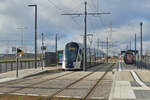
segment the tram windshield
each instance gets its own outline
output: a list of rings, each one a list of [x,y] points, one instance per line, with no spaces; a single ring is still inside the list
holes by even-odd
[[[78,46],[75,44],[69,44],[71,45],[67,45],[65,50],[66,58],[66,59],[68,63],[72,63],[72,62],[76,61],[76,59],[78,51]]]

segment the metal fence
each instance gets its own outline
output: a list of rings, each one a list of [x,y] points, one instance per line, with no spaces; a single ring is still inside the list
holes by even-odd
[[[16,70],[17,66],[16,62],[3,62],[5,63],[0,63],[0,73],[2,73],[10,71]],[[33,61],[23,61],[19,62],[19,70],[24,69],[30,69],[35,67],[35,62]],[[41,67],[42,65],[42,61],[38,61],[37,63],[37,67]]]
[[[150,57],[148,55],[146,58],[145,56],[142,60],[142,61],[138,59],[135,64],[136,64],[137,68],[142,69],[149,69],[150,71]]]

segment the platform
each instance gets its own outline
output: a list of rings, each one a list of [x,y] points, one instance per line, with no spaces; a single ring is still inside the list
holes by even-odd
[[[132,65],[118,64],[119,63],[115,64],[103,64],[93,67],[89,69],[88,68],[86,72],[80,71],[59,71],[53,72],[51,71],[44,74],[39,74],[29,77],[21,78],[17,80],[6,82],[4,82],[0,83],[0,93],[1,95],[0,100],[5,100],[6,96],[11,96],[9,95],[18,96],[24,96],[28,97],[33,96],[33,98],[41,97],[47,99],[38,99],[41,100],[81,100],[79,99],[86,100],[139,100],[149,100],[150,96],[150,77],[149,79],[150,71],[148,70],[142,69],[137,69],[136,66]],[[20,71],[23,75],[21,76],[23,77],[27,75],[27,74],[31,75],[33,74],[29,74],[29,68],[28,70],[24,70]],[[56,68],[54,67],[52,68],[50,67],[42,71],[49,70],[57,70],[60,68]],[[37,72],[41,73],[41,69],[30,69],[35,71],[31,71],[32,73]],[[13,74],[6,74],[11,76]],[[8,72],[10,73],[16,73],[14,72]],[[123,65],[119,67],[118,65]],[[119,68],[121,69],[116,69]],[[22,73],[27,73],[25,74]],[[15,74],[14,75],[15,78]]]
[[[18,79],[16,76],[16,70],[3,73],[0,74],[0,83],[3,82],[14,80],[19,79],[30,76],[42,73],[46,71],[53,71],[61,69],[61,68],[59,65],[58,67],[54,66],[49,66],[51,67],[45,67],[42,71],[42,67],[39,67],[35,69],[36,68],[28,69],[23,69],[18,71]]]
[[[113,95],[111,99],[112,100],[150,100],[150,81],[149,74],[150,76],[150,71],[145,69],[137,69],[136,66],[132,65],[128,65],[122,64],[122,70],[121,70],[117,72],[116,73],[116,79],[114,81],[113,93],[112,93]]]

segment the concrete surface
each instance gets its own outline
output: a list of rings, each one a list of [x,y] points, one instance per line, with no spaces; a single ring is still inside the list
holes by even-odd
[[[66,89],[58,95],[55,97],[64,98],[78,98],[84,97],[87,93],[93,86],[96,82],[105,72],[109,65],[105,64],[94,67],[85,72],[79,71],[64,71],[53,73],[47,73],[35,76],[20,79],[8,82],[6,82],[0,83],[0,94],[2,93],[6,93],[11,91],[18,90],[10,94],[14,94],[18,95],[20,94],[25,95],[46,96],[51,95],[62,89],[68,85],[85,76],[90,73],[94,70],[98,68],[100,68],[99,70],[95,70],[97,71],[79,82]],[[91,93],[88,98],[88,99],[95,100],[108,100],[108,98],[112,95],[110,99],[109,100],[150,100],[150,71],[146,70],[143,70],[135,69],[135,66],[122,64],[121,65],[122,70],[119,71],[115,70],[115,74],[113,74],[112,70],[113,70],[120,67],[116,67],[116,65],[112,68],[109,71],[106,75]],[[4,76],[6,75],[2,76],[0,80],[6,77],[8,75]],[[132,71],[134,71],[135,75],[132,74]]]
[[[59,97],[70,97],[79,98],[83,97],[96,82],[102,76],[106,70],[110,65],[101,65],[94,68],[92,68],[86,72],[80,71],[64,71],[56,73],[51,73],[43,74],[35,76],[25,78],[7,82],[0,83],[0,94],[5,93],[20,95],[25,95],[42,96],[46,96],[51,95],[70,84],[92,72],[93,72],[94,69],[101,68],[98,70],[96,70],[96,72],[87,77],[78,83],[70,87],[58,95],[56,96]],[[113,73],[112,75],[111,69],[106,76],[104,78],[102,83],[98,85],[91,95],[90,94],[90,98],[104,98],[108,99],[110,90],[111,88]]]
[[[136,70],[135,72],[137,73],[141,80],[145,82],[146,80],[146,82],[150,82],[150,71],[148,70]]]
[[[150,100],[150,89],[147,84],[149,84],[150,78],[149,79],[150,73],[150,71],[146,70],[140,70],[135,68],[137,67],[130,65],[121,64],[123,69],[121,70],[123,71],[117,72],[118,74],[116,77],[114,88],[115,88],[112,94],[113,94],[112,98],[109,100]]]
[[[118,72],[118,76],[120,76],[116,79],[119,81],[134,81],[134,80],[130,72],[128,71],[120,71],[122,72]]]
[[[44,72],[44,71],[51,70],[56,70],[62,68],[60,67],[46,67],[42,70],[41,66],[40,68],[39,66],[36,70],[35,68],[33,69],[27,69],[19,70],[18,73],[19,77],[17,79],[16,75],[16,71],[10,71],[5,73],[1,73],[0,76],[0,83],[3,82],[14,80],[23,78],[29,76]]]
[[[86,94],[87,96],[88,91],[90,91],[90,89],[94,86],[97,81],[98,80],[103,76],[104,72],[101,72],[102,70],[107,71],[105,70],[109,67],[108,65],[106,66],[99,70],[101,71],[98,71],[98,69],[95,73],[87,77],[83,80],[82,80],[71,87],[67,89],[66,89],[61,93],[58,95],[56,96],[60,98],[61,97],[76,98],[83,98]],[[112,83],[112,79],[113,75],[112,72],[108,72],[104,78],[102,80],[91,93],[88,97],[89,100],[89,98],[92,99],[108,99],[111,88]]]
[[[117,99],[136,99],[135,95],[132,89],[129,81],[116,81],[115,92],[114,90],[115,94],[114,92],[114,97],[112,98]]]

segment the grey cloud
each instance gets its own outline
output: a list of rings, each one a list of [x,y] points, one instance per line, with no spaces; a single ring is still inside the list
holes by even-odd
[[[60,0],[62,1],[56,0],[48,0],[54,2],[52,3],[47,0],[1,0],[0,3],[0,17],[1,15],[0,24],[0,32],[1,36],[0,39],[20,39],[20,35],[21,31],[16,29],[17,25],[23,25],[28,27],[28,29],[23,31],[24,33],[24,39],[29,40],[34,40],[34,9],[32,8],[27,7],[28,4],[37,4],[38,6],[38,40],[40,41],[42,32],[46,35],[47,44],[55,45],[52,41],[53,44],[49,43],[48,38],[49,40],[54,41],[56,33],[60,36],[60,42],[62,37],[62,39],[64,44],[69,41],[78,41],[82,43],[82,38],[79,36],[84,33],[84,16],[72,16],[74,17],[68,16],[63,16],[60,14],[65,13],[80,12],[84,13],[84,0]],[[148,0],[100,0],[99,3],[99,11],[104,12],[112,12],[112,15],[101,15],[102,19],[98,17],[88,16],[87,25],[88,29],[88,33],[94,33],[95,37],[100,37],[100,38],[105,40],[107,31],[109,30],[110,23],[112,20],[113,27],[116,32],[114,32],[113,37],[114,40],[119,40],[123,44],[127,43],[129,39],[129,35],[132,33],[139,33],[139,22],[142,21],[145,23],[143,27],[145,26],[143,39],[146,41],[149,41],[149,31],[147,26],[149,25],[149,19],[150,15],[148,9],[149,11],[150,5],[149,7],[150,1]],[[89,12],[96,12],[97,4],[96,5],[97,0],[87,0],[88,4],[87,8]],[[34,43],[29,44],[27,42],[26,45],[33,46]],[[107,26],[105,27],[104,27],[101,20],[103,20],[103,23]],[[91,3],[94,2],[94,4]]]

